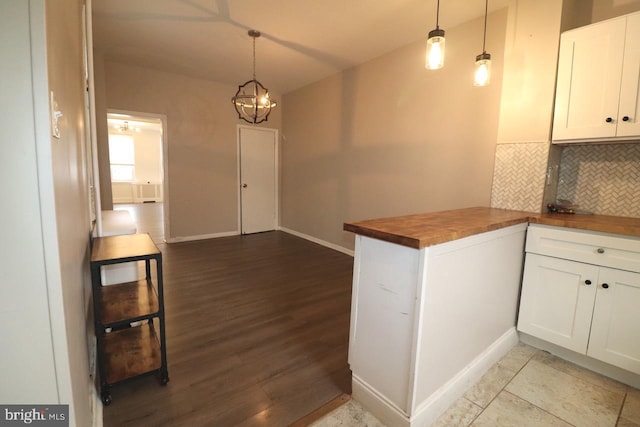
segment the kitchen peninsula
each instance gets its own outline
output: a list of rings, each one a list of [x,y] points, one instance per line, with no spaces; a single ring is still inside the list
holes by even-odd
[[[356,233],[356,239],[349,353],[349,361],[353,374],[353,396],[386,424],[397,426],[428,426],[493,364],[520,340],[516,328],[527,226],[531,223],[626,235],[640,243],[640,219],[558,214],[543,214],[487,208],[469,208],[456,210],[346,223],[343,229]]]

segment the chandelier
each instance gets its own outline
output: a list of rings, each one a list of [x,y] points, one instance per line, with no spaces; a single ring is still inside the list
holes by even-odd
[[[255,67],[255,39],[261,36],[261,32],[254,30],[249,30],[248,35],[253,38],[253,78],[238,87],[238,90],[232,100],[232,101],[240,119],[252,124],[257,124],[267,120],[272,108],[276,107],[276,102],[270,99],[268,89],[263,86],[256,78]]]

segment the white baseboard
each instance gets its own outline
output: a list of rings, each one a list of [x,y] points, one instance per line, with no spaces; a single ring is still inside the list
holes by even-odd
[[[390,403],[378,392],[355,375],[352,380],[352,397],[370,412],[384,423],[391,426],[406,427],[421,427],[430,425],[441,415],[475,383],[479,380],[486,371],[508,353],[519,341],[515,327],[508,330],[470,363],[437,390],[423,402],[418,404],[412,416],[408,417]]]
[[[192,241],[202,240],[209,239],[224,237],[235,236],[240,235],[240,231],[233,231],[229,232],[225,232],[200,235],[186,236],[172,237],[164,240],[168,243],[174,243]]]
[[[426,426],[431,424],[441,415],[474,384],[496,363],[512,349],[519,341],[515,327],[512,327],[481,353],[476,358],[436,391],[428,398],[423,402],[418,404],[414,415],[411,419],[411,426]]]
[[[332,243],[326,241],[303,233],[281,226],[279,229],[280,230],[287,233],[304,239],[326,247],[335,250],[353,257],[354,255],[354,251]]]
[[[135,203],[133,197],[123,197],[119,198],[115,197],[112,199],[112,203],[115,204],[130,204]]]
[[[520,332],[520,340],[524,343],[536,348],[547,351],[560,358],[568,361],[600,374],[636,388],[640,388],[640,375],[606,363],[556,345],[524,333]]]
[[[377,418],[384,424],[388,426],[399,427],[411,427],[410,419],[401,411],[391,404],[372,387],[353,374],[352,379],[352,399],[360,403],[363,407]]]
[[[92,427],[103,427],[103,404],[101,400],[100,396],[95,387],[92,383],[90,391],[90,394],[92,401],[93,422]]]
[[[89,386],[89,394],[91,401],[91,407],[93,419],[92,422],[92,427],[103,427],[103,404],[99,393],[98,392],[99,382],[97,378],[97,354],[96,339],[92,337],[91,341],[89,355],[90,378],[91,380]]]

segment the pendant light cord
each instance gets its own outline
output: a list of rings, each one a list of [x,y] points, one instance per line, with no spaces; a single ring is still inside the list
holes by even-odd
[[[439,6],[440,0],[437,0],[437,6],[436,23],[436,29],[439,29]]]
[[[483,42],[483,53],[486,53],[486,35],[487,25],[488,5],[488,0],[486,0],[485,7],[484,27]]]

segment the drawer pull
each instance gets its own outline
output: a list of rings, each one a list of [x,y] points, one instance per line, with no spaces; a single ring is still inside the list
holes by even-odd
[[[591,280],[585,280],[585,284],[587,285],[591,285],[592,284]]]
[[[597,253],[601,254],[605,253],[605,249],[603,248],[598,248],[597,251]]]
[[[607,283],[603,283],[602,286],[602,288],[606,289],[610,287],[609,286]]]

